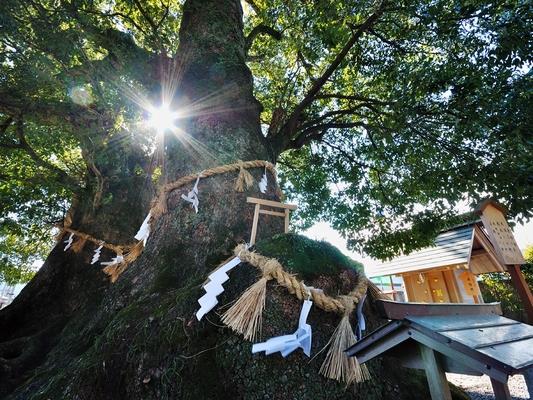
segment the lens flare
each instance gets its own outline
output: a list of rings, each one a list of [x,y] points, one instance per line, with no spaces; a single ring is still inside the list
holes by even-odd
[[[163,133],[167,131],[173,131],[175,128],[175,122],[179,117],[178,112],[170,110],[168,105],[164,104],[159,107],[149,107],[149,117],[147,121],[148,126],[156,129],[159,133]]]

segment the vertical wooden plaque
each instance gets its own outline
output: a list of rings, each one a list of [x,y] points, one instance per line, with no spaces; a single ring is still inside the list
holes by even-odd
[[[481,219],[491,241],[495,248],[497,254],[504,265],[514,265],[525,264],[525,261],[508,224],[503,211],[493,203],[491,202],[485,204],[481,210]]]

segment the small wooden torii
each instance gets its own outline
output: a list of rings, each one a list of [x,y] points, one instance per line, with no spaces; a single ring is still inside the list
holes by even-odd
[[[250,203],[255,204],[254,214],[250,240],[250,245],[254,245],[256,240],[259,217],[260,214],[272,215],[273,216],[284,217],[284,233],[287,233],[289,228],[289,216],[290,210],[296,210],[297,206],[295,205],[278,202],[267,200],[251,197],[247,197],[247,202]],[[281,209],[284,211],[275,211],[262,208],[262,207],[266,207],[277,209]]]

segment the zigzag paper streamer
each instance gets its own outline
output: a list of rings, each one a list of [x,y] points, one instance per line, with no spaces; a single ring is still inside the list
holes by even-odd
[[[101,251],[103,247],[103,245],[100,245],[95,251],[93,257],[91,261],[91,265],[95,264],[98,260],[99,260]]]
[[[261,192],[261,193],[265,193],[267,189],[268,181],[267,177],[266,168],[265,169],[265,170],[261,180],[259,183],[259,188]]]
[[[365,294],[359,301],[357,305],[356,311],[357,319],[357,330],[356,332],[357,340],[360,340],[362,337],[363,331],[367,330],[366,329],[366,323],[363,312],[363,308],[364,302],[366,299],[367,295]]]
[[[136,239],[140,241],[141,240],[143,241],[143,245],[146,246],[146,243],[148,238],[150,234],[150,226],[151,212],[149,212],[147,216],[143,222],[137,233],[134,237]]]
[[[293,334],[280,336],[272,338],[264,342],[252,345],[252,353],[255,353],[264,351],[266,356],[279,351],[284,358],[300,347],[309,358],[311,353],[312,330],[310,325],[306,323],[307,318],[313,302],[309,300],[305,300],[299,318],[299,325],[297,331]]]
[[[112,261],[105,262],[101,262],[101,265],[106,265],[106,266],[118,264],[122,263],[124,261],[124,257],[121,255],[116,254],[118,255],[111,260]]]
[[[65,241],[63,242],[67,244],[66,245],[64,248],[64,251],[67,251],[71,246],[73,242],[74,234],[75,233],[70,233],[70,234],[69,238]]]
[[[188,202],[190,202],[192,207],[194,208],[196,213],[198,213],[199,200],[198,197],[198,185],[200,177],[199,175],[192,190],[188,192],[187,197],[183,194],[181,195],[182,199]]]
[[[201,320],[203,316],[213,309],[218,303],[217,296],[221,294],[224,290],[222,283],[226,282],[230,278],[226,273],[242,262],[239,257],[235,257],[208,276],[209,281],[203,288],[206,292],[198,301],[201,307],[196,314],[197,319]]]

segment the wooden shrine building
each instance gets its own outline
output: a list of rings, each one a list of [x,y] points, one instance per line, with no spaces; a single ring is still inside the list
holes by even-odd
[[[368,277],[389,276],[402,276],[404,283],[408,302],[441,303],[483,303],[476,277],[479,274],[495,272],[509,272],[514,286],[522,299],[529,321],[533,323],[533,297],[520,271],[520,266],[525,262],[505,217],[505,211],[498,203],[489,200],[480,204],[476,210],[478,219],[442,232],[437,237],[434,245],[365,269]]]

